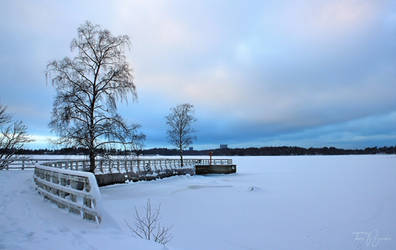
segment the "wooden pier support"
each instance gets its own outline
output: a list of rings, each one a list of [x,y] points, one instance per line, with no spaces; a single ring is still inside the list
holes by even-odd
[[[236,165],[232,164],[228,165],[196,165],[195,168],[195,172],[197,175],[214,174],[227,174],[236,173]]]

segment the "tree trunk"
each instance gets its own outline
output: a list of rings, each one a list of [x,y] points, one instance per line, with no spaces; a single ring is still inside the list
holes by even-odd
[[[96,156],[95,147],[94,137],[95,125],[94,127],[95,119],[94,112],[95,108],[96,92],[96,83],[97,73],[96,71],[93,87],[92,85],[93,96],[90,108],[90,114],[89,135],[89,153],[90,163],[90,167],[89,171],[94,174],[95,168],[96,168],[95,163],[95,154]]]
[[[179,152],[181,163],[181,167],[185,166],[184,165],[183,158],[183,151],[181,147],[179,150]]]
[[[89,172],[94,173],[95,171],[96,166],[95,165],[95,153],[92,151],[90,151],[89,155],[90,165]]]

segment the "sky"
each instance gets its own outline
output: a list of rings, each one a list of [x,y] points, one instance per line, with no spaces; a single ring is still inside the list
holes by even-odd
[[[396,2],[379,0],[307,1],[231,1],[227,0],[175,1],[148,0],[142,1],[98,1],[4,0],[0,12],[0,75],[0,101],[16,119],[22,120],[28,127],[28,132],[36,141],[26,147],[54,147],[47,140],[56,136],[48,127],[55,91],[45,77],[46,66],[50,61],[72,56],[69,45],[77,33],[77,28],[87,20],[111,31],[113,35],[127,34],[131,40],[131,49],[127,53],[127,58],[134,71],[138,100],[119,104],[119,112],[127,121],[141,124],[146,137],[146,147],[172,147],[167,143],[165,117],[173,106],[184,103],[193,103],[197,120],[194,125],[197,140],[193,143],[194,148],[212,148],[225,143],[230,147],[273,146],[289,145],[307,147],[333,146],[347,148],[362,148],[372,146],[396,146]]]

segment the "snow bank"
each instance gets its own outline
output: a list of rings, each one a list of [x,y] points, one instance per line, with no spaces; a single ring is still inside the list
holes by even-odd
[[[43,250],[98,249],[106,250],[111,249],[161,250],[167,249],[161,245],[148,241],[134,238],[128,230],[123,230],[119,227],[109,226],[103,218],[103,223],[97,224],[81,219],[80,217],[58,208],[55,204],[42,198],[34,188],[33,175],[33,170],[26,170],[24,171],[0,171],[0,249],[13,250]]]

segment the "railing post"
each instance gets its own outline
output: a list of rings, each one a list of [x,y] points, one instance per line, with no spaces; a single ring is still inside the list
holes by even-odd
[[[103,168],[103,160],[99,160],[100,170],[103,174],[104,173]]]
[[[24,170],[25,166],[25,160],[22,160],[22,170]]]
[[[154,162],[150,160],[149,162],[150,170],[154,172],[157,172],[157,168],[155,160]],[[154,171],[151,167],[151,163],[150,162],[154,163],[152,165],[154,169]]]
[[[117,169],[119,173],[121,173],[120,168],[120,162],[121,161],[117,160]]]
[[[110,159],[109,158],[108,163],[109,172],[112,173],[112,163]]]
[[[133,166],[133,160],[130,160],[130,170],[133,174],[134,173]]]
[[[137,167],[139,174],[141,174],[140,165],[140,161],[142,161],[138,159],[137,162]]]

